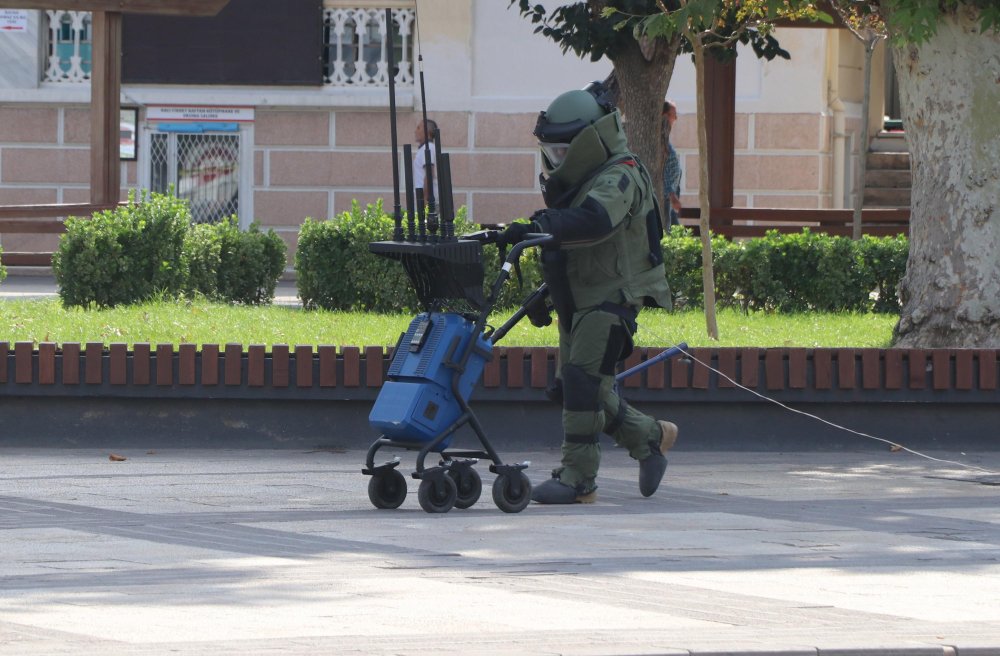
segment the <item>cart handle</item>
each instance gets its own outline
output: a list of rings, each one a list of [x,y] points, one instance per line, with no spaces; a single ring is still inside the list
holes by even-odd
[[[505,262],[502,268],[509,273],[510,269],[519,259],[522,252],[529,247],[545,245],[554,241],[554,236],[548,233],[527,233],[522,241],[513,246],[505,259]]]

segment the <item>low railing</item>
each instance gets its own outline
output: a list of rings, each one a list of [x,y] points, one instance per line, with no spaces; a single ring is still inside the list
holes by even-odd
[[[813,232],[839,236],[851,236],[853,228],[853,209],[813,209],[745,208],[712,208],[710,218],[712,233],[732,238],[762,237],[769,231],[776,230],[784,233],[800,231],[807,227]],[[861,234],[876,236],[909,235],[910,209],[870,208],[862,211]],[[698,234],[700,212],[698,208],[684,208],[681,214],[682,224],[691,228]]]
[[[327,390],[338,389],[339,400],[372,400],[386,379],[394,349],[379,346],[273,345],[269,350],[263,345],[219,344],[136,344],[129,350],[127,344],[0,342],[0,398],[23,396],[109,396],[126,397],[328,399]],[[1000,396],[1000,351],[993,349],[764,348],[690,348],[691,357],[657,361],[621,383],[627,395],[646,402],[664,394],[677,401],[724,402],[757,400],[736,389],[738,385],[772,396],[838,403],[935,401],[996,404]],[[558,348],[552,347],[498,347],[484,369],[479,399],[497,391],[508,400],[544,400],[543,391],[555,378]],[[655,358],[664,348],[637,348],[623,364],[625,370]]]
[[[70,446],[123,444],[138,447],[335,448],[366,449],[375,436],[366,418],[387,376],[392,353],[381,347],[218,345],[127,344],[0,342],[0,446]],[[623,396],[654,416],[669,417],[682,426],[683,449],[776,450],[885,448],[898,439],[910,449],[997,450],[1000,362],[997,349],[691,348],[690,356],[657,362],[622,382]],[[557,369],[556,347],[496,347],[471,400],[482,425],[505,450],[512,442],[535,449],[554,447],[560,442],[558,409],[545,397]],[[662,348],[637,348],[623,366],[631,367],[655,357]],[[876,443],[859,438],[865,434],[881,436]]]

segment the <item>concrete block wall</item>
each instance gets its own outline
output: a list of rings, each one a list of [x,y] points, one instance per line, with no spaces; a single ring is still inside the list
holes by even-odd
[[[753,113],[735,115],[734,206],[739,207],[759,208],[824,209],[834,207],[832,196],[832,123],[826,114],[800,114]],[[681,113],[673,129],[671,140],[681,159],[683,173],[681,198],[685,207],[696,207],[698,203],[698,155],[696,115]]]
[[[289,262],[293,260],[295,237],[304,218],[325,219],[349,210],[355,199],[363,205],[381,199],[388,210],[392,207],[392,170],[389,113],[383,110],[367,111],[296,108],[257,110],[254,128],[254,216],[263,226],[275,229],[290,247]],[[536,116],[528,113],[504,114],[481,112],[431,112],[442,133],[442,150],[451,155],[455,208],[466,206],[473,221],[485,223],[507,222],[530,214],[542,204],[536,177],[539,164],[535,140],[531,135]],[[416,112],[405,110],[398,113],[397,125],[400,154],[400,184],[402,193],[403,177],[402,145],[413,142],[413,132],[421,117]]]
[[[352,202],[372,203],[381,198],[385,207],[392,207],[392,177],[388,110],[318,107],[258,108],[255,113],[253,132],[253,219],[281,234],[289,249],[289,268],[293,260],[298,231],[305,218],[326,219],[350,209]],[[448,111],[430,113],[440,126],[444,151],[451,153],[455,208],[466,206],[473,221],[498,224],[529,215],[541,205],[537,177],[541,167],[532,131],[537,114],[526,112]],[[736,115],[735,206],[742,207],[831,208],[831,122],[824,114],[757,114]],[[85,106],[44,104],[0,106],[0,204],[20,204],[89,201],[89,107]],[[697,151],[695,114],[681,114],[672,138],[684,168],[682,200],[686,206],[697,206]],[[53,251],[59,235],[0,234],[0,243],[6,251]],[[404,107],[397,122],[399,144],[410,143],[420,114]],[[128,188],[143,187],[134,162],[123,163],[123,199]]]

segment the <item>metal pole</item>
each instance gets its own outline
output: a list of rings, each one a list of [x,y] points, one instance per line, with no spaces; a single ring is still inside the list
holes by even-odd
[[[389,7],[385,9],[386,24],[386,42],[389,83],[390,122],[392,159],[394,218],[394,226],[393,241],[403,241],[402,216],[400,201],[399,180],[398,142],[397,133],[397,116],[395,90],[395,79],[396,73],[394,59],[394,35],[392,11]]]

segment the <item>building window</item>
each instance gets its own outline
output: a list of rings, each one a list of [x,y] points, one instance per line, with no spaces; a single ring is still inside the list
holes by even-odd
[[[183,133],[162,131],[157,129],[150,132],[148,156],[148,189],[165,194],[172,188],[179,199],[188,200],[193,223],[216,223],[232,215],[239,216],[241,207],[240,181],[242,170],[241,154],[245,149],[241,148],[242,132],[213,133],[209,132]],[[239,224],[249,223],[249,219]]]
[[[388,60],[386,44],[386,25],[385,8],[358,8],[337,7],[324,9],[324,66],[323,81],[325,85],[335,87],[388,87]],[[394,22],[393,56],[397,69],[395,83],[400,86],[413,86],[413,27],[415,13],[413,9],[399,8],[392,11]]]
[[[323,15],[323,84],[328,87],[388,87],[388,73],[385,6],[350,7],[339,1],[327,0]],[[43,81],[50,83],[82,83],[91,81],[91,13],[86,11],[47,10],[48,32],[48,59]],[[394,23],[393,55],[397,70],[395,82],[399,87],[412,87],[414,83],[414,43],[415,11],[409,2],[394,2],[392,12]]]
[[[45,12],[48,23],[48,60],[44,75],[44,82],[80,83],[90,81],[92,62],[91,27],[91,12],[62,10],[48,10]]]

